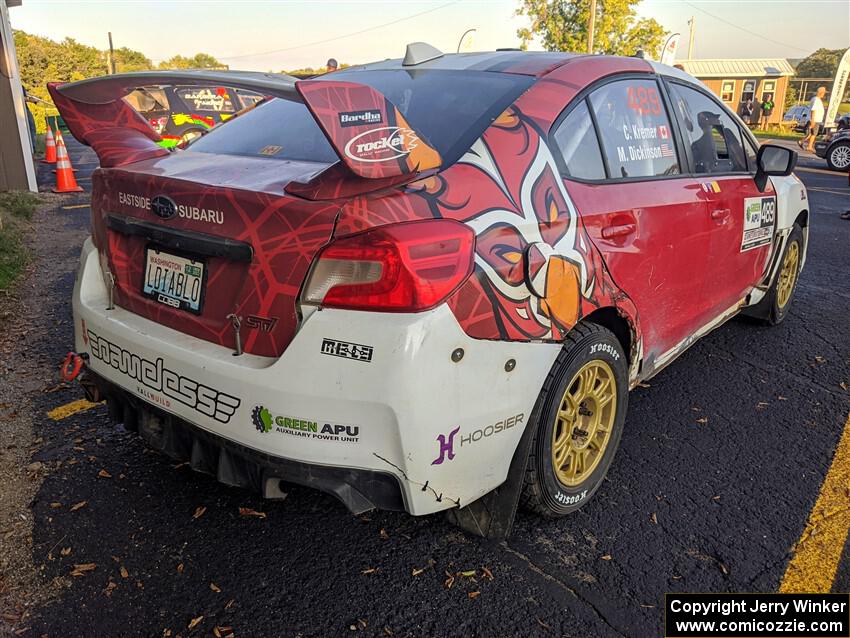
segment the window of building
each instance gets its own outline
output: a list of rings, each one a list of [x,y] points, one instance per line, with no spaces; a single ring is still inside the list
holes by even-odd
[[[587,180],[605,179],[606,175],[601,153],[595,131],[586,102],[583,101],[575,107],[559,126],[554,135],[555,142],[563,157],[567,170],[568,176]]]
[[[755,95],[756,85],[757,84],[756,80],[746,80],[743,84],[741,99],[742,102],[746,102],[754,99]]]
[[[763,99],[769,94],[771,97],[775,97],[776,87],[776,80],[765,80],[762,84],[761,90],[761,94]]]
[[[611,179],[639,177],[649,177],[678,174],[680,170],[672,131],[657,83],[653,80],[627,79],[608,83],[594,91],[589,97],[598,127]]]
[[[722,82],[721,93],[721,99],[725,102],[732,103],[734,99],[734,94],[735,84],[734,80],[725,80]]]

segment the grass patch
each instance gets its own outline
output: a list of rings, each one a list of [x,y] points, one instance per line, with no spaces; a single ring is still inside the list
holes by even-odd
[[[24,240],[26,233],[30,228],[29,221],[41,200],[39,196],[33,193],[25,192],[0,193],[0,291],[7,290],[22,273],[30,259],[30,255],[25,245]]]
[[[45,154],[46,144],[46,134],[37,134],[34,140],[34,152],[35,156],[39,158],[43,158]]]
[[[792,131],[775,129],[775,130],[752,129],[752,133],[759,139],[783,139],[794,140],[802,138],[803,134]]]

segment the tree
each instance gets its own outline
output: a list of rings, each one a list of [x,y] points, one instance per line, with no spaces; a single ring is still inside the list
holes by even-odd
[[[159,69],[226,69],[229,67],[222,63],[212,56],[204,53],[198,53],[194,56],[188,58],[181,55],[176,55],[169,59],[164,61],[159,64]]]
[[[517,34],[524,48],[536,37],[540,38],[546,51],[587,52],[588,22],[590,11],[590,0],[522,0],[515,14],[528,17],[531,22],[530,27],[518,29]],[[662,26],[653,19],[638,19],[634,6],[641,0],[598,0],[594,36],[594,52],[615,55],[633,55],[641,49],[649,56],[655,57],[663,43],[665,32]]]
[[[114,57],[116,65],[116,70],[120,73],[129,72],[150,70],[154,68],[153,62],[142,53],[125,47],[122,47],[114,50]]]
[[[784,109],[786,110],[797,104],[798,98],[798,90],[795,86],[787,85],[784,103]]]
[[[833,50],[822,48],[817,50],[801,61],[796,68],[796,76],[802,78],[834,78],[839,62],[846,49],[835,49]]]

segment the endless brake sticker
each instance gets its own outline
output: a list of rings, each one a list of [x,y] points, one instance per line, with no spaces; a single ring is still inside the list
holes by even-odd
[[[775,221],[776,197],[766,197],[744,198],[744,220],[741,247],[741,253],[770,243],[772,239]]]

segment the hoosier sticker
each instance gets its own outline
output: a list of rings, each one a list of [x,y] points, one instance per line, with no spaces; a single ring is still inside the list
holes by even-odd
[[[769,244],[772,240],[775,222],[776,197],[766,197],[744,198],[744,220],[741,247],[741,252]]]

